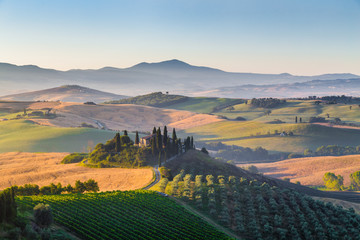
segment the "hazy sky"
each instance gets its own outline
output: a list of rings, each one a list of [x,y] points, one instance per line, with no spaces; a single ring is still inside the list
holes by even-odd
[[[61,0],[0,0],[0,62],[7,62],[19,65],[30,64],[65,70],[75,68],[100,68],[105,66],[126,67],[145,61],[156,62],[171,59],[178,59],[192,64],[219,68],[228,71],[245,72],[278,73],[286,72],[305,75],[340,72],[348,72],[360,74],[360,0],[215,0],[139,0],[119,1]]]

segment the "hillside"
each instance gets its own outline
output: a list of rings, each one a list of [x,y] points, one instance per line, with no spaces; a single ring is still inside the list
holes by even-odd
[[[152,93],[145,95],[143,95],[125,99],[109,101],[105,102],[107,104],[132,104],[149,106],[158,107],[166,107],[166,106],[186,101],[188,98],[184,96],[176,95],[163,94],[162,92],[154,92],[156,93]]]
[[[305,149],[310,149],[314,151],[318,147],[325,145],[356,146],[360,145],[360,131],[357,129],[334,128],[313,124],[306,123],[290,124],[274,124],[255,121],[246,121],[242,122],[234,121],[222,121],[224,122],[213,123],[197,127],[184,130],[184,135],[193,135],[197,142],[215,142],[220,141],[228,145],[235,145],[245,147],[255,148],[259,146],[271,151],[282,152],[290,152],[303,153]],[[293,132],[294,136],[279,136],[284,131],[288,133]]]
[[[117,99],[122,99],[127,97],[125,96],[100,91],[76,85],[64,85],[64,86],[37,91],[29,92],[3,96],[0,97],[0,100],[11,101],[52,101],[75,102],[91,102],[100,103],[105,101],[109,101]]]
[[[55,222],[61,225],[72,231],[82,239],[102,239],[106,240],[121,239],[209,239],[217,240],[229,239],[229,237],[204,221],[204,220],[188,211],[183,207],[172,200],[162,196],[157,193],[141,190],[136,191],[114,192],[110,192],[91,194],[64,194],[56,196],[41,196],[21,197],[17,198],[17,203],[23,207],[33,208],[37,203],[42,202],[50,204],[54,212]]]
[[[315,95],[319,96],[340,95],[346,95],[359,96],[360,82],[359,76],[354,75],[349,78],[341,78],[345,75],[338,75],[339,78],[327,80],[316,78],[312,80],[303,82],[296,82],[265,84],[261,85],[252,83],[243,85],[231,85],[224,87],[208,90],[208,96],[227,97],[235,97],[242,96],[243,98],[274,97],[280,98],[303,97]]]
[[[16,152],[0,153],[0,190],[15,185],[21,186],[25,184],[36,184],[40,186],[49,185],[51,182],[55,184],[60,183],[64,186],[70,184],[74,184],[76,180],[86,181],[91,178],[98,182],[100,191],[125,190],[132,190],[141,188],[148,184],[153,179],[153,172],[150,168],[138,169],[114,168],[89,168],[80,166],[76,163],[70,164],[59,164],[68,153],[36,153]]]
[[[172,174],[172,178],[163,178],[155,188],[159,191],[164,192],[181,200],[214,220],[223,226],[233,231],[240,237],[246,239],[318,239],[335,239],[346,236],[350,239],[356,236],[360,222],[359,216],[352,211],[347,211],[340,207],[314,200],[306,195],[316,196],[324,198],[351,199],[352,197],[338,193],[322,192],[302,186],[256,174],[252,174],[243,170],[231,170],[230,165],[217,161],[200,152],[190,151],[183,156],[170,162],[165,165]],[[358,195],[352,193],[354,200]],[[349,225],[349,220],[355,225]],[[353,219],[344,220],[349,217]],[[345,225],[347,230],[343,231]]]
[[[132,104],[150,106],[160,107],[170,109],[183,110],[195,112],[200,113],[215,113],[220,111],[229,106],[230,106],[245,102],[241,99],[218,98],[196,97],[189,97],[178,95],[164,94],[160,92],[156,92],[150,94],[142,95],[131,98],[124,99],[115,101],[105,102],[107,104]]]
[[[198,96],[220,96],[221,94],[218,89],[222,87],[235,86],[250,84],[262,85],[302,82],[314,80],[329,80],[358,78],[358,76],[351,74],[328,74],[313,76],[297,76],[289,74],[273,74],[239,73],[227,72],[212,68],[195,66],[175,59],[156,63],[148,63],[144,62],[128,68],[121,68],[107,67],[99,69],[93,69],[83,70],[77,69],[66,71],[62,71],[51,69],[46,69],[32,65],[18,66],[6,63],[0,63],[0,84],[8,87],[0,89],[0,95],[7,95],[22,92],[39,90],[45,88],[52,88],[63,84],[72,85],[81,85],[96,89],[103,91],[113,92],[122,95],[132,95],[145,94],[149,92],[164,91],[176,92],[178,94]],[[246,97],[240,91],[231,97]],[[256,91],[248,90],[246,94],[250,94]],[[230,95],[226,93],[223,97],[229,97]],[[257,96],[257,94],[248,97]]]
[[[83,122],[97,126],[95,120],[107,128],[115,130],[148,131],[155,126],[162,126],[166,125],[170,127],[174,127],[178,129],[182,129],[199,126],[213,122],[222,121],[216,116],[198,114],[191,112],[157,108],[152,107],[126,104],[121,104],[117,105],[113,104],[101,105],[89,105],[70,103],[63,103],[55,108],[58,117],[52,119],[36,120],[37,124],[62,127],[79,127]]]
[[[103,143],[114,136],[115,132],[89,128],[66,128],[43,126],[36,124],[32,121],[26,120],[12,120],[10,121],[6,121],[0,122],[0,152],[11,152],[15,151],[34,152],[86,152],[89,147],[94,147],[96,143],[103,142]]]
[[[252,164],[258,168],[260,172],[265,174],[266,176],[270,176],[276,178],[288,178],[294,183],[299,180],[302,185],[324,185],[323,177],[326,172],[332,172],[336,174],[344,177],[344,185],[350,185],[350,180],[349,175],[359,170],[360,168],[360,155],[351,155],[347,156],[341,156],[333,157],[335,156],[318,157],[302,158],[290,159],[282,161],[270,163],[266,163]],[[239,166],[244,166],[242,165],[236,165]]]

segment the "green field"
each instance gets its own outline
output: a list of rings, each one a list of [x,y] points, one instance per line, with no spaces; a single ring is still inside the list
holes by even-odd
[[[191,97],[193,98],[190,98],[186,101],[181,103],[169,105],[165,108],[180,110],[185,110],[200,113],[208,113],[217,112],[214,108],[235,104],[242,100],[237,99],[221,98],[196,97]]]
[[[205,222],[199,217],[194,215],[171,199],[161,196],[155,192],[143,190],[135,190],[137,191],[113,192],[108,192],[88,194],[67,194],[48,196],[40,196],[18,197],[17,202],[20,207],[25,206],[33,208],[36,204],[41,203],[49,204],[53,210],[55,222],[65,227],[73,232],[82,239],[181,239],[231,239],[224,234]]]
[[[289,123],[294,123],[296,116],[301,117],[303,121],[307,122],[310,117],[317,116],[325,117],[328,120],[334,120],[334,118],[339,118],[343,121],[355,123],[360,123],[360,109],[358,104],[323,104],[317,105],[312,101],[291,100],[287,100],[287,102],[275,108],[271,108],[271,113],[269,116],[264,113],[267,109],[254,107],[252,105],[243,103],[244,104],[240,104],[234,105],[234,110],[230,111],[224,109],[216,114],[222,115],[227,117],[230,119],[234,119],[237,117],[243,117],[247,120],[254,120],[264,122],[269,122],[278,119],[284,122]],[[349,106],[352,106],[352,109],[350,110]],[[329,114],[329,118],[327,118],[327,114]]]
[[[114,137],[115,132],[88,128],[64,128],[35,125],[32,121],[24,120],[12,120],[10,121],[6,121],[0,122],[0,152],[10,152],[14,151],[33,152],[87,152],[87,148],[95,146],[98,142],[105,142],[109,139]]]
[[[304,123],[292,124],[269,124],[257,121],[247,121],[243,122],[231,121],[223,121],[185,130],[179,135],[194,135],[195,140],[204,142],[219,141],[229,145],[235,145],[253,148],[260,146],[272,151],[281,152],[295,152],[302,153],[307,147],[315,151],[318,146],[327,145],[356,146],[360,145],[360,130],[348,129],[332,128],[311,124]],[[278,134],[284,131],[288,132],[292,131],[295,135],[282,137]],[[274,135],[275,131],[277,131],[278,135]]]

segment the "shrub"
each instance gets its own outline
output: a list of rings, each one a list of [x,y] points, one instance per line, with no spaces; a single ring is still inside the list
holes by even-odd
[[[259,173],[258,168],[256,166],[252,165],[244,167],[244,169],[252,173],[256,173],[255,174]]]
[[[60,162],[64,164],[75,163],[81,162],[84,158],[88,157],[88,154],[84,153],[72,153],[64,157],[64,159]]]
[[[47,204],[40,203],[34,207],[34,215],[35,221],[38,226],[42,228],[46,228],[50,226],[53,222],[53,216],[52,211],[49,205]]]
[[[288,155],[288,157],[289,159],[294,158],[298,158],[305,157],[303,155],[295,153],[292,153]]]
[[[246,121],[247,119],[243,117],[239,116],[234,119],[237,121]]]
[[[209,154],[209,153],[205,147],[202,147],[201,152],[206,153],[204,154]]]

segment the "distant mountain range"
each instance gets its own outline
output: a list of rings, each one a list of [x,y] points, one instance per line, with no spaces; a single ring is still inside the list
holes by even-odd
[[[6,63],[0,63],[0,95],[6,95],[55,87],[63,85],[79,85],[123,95],[134,96],[151,92],[160,91],[181,94],[202,95],[206,94],[214,96],[213,93],[225,94],[231,86],[258,85],[264,85],[293,84],[316,80],[356,79],[360,76],[346,73],[344,74],[327,74],[315,76],[295,76],[287,73],[277,74],[240,73],[226,72],[218,69],[194,66],[178,60],[170,60],[157,63],[141,63],[129,68],[119,68],[107,67],[95,70],[78,70],[60,71],[52,69],[45,69],[32,65],[19,66]],[[245,97],[234,93],[238,97]],[[243,86],[239,92],[243,92]]]
[[[26,101],[55,101],[59,100],[65,102],[87,102],[89,101],[97,103],[101,103],[107,101],[117,100],[121,99],[126,98],[126,96],[113,94],[75,85],[66,85],[64,86],[36,91],[10,95],[0,97],[0,100]]]
[[[281,84],[259,85],[247,85],[224,87],[214,89],[204,92],[196,92],[198,93],[188,92],[187,95],[200,95],[235,98],[245,98],[272,97],[283,98],[304,97],[316,95],[317,96],[342,95],[355,96],[360,97],[360,78],[353,78],[351,79],[321,80],[314,80],[305,82],[301,82]]]

